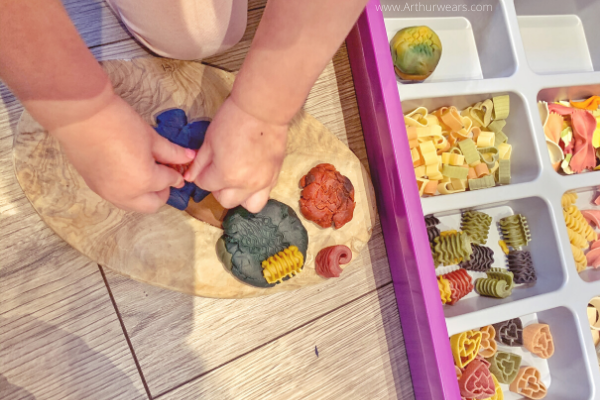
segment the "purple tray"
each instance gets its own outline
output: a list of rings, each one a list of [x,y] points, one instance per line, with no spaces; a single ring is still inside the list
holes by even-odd
[[[405,129],[405,125],[382,12],[377,9],[380,4],[379,0],[371,0],[346,40],[352,70],[371,172],[377,195],[377,200],[405,341],[416,398],[425,400],[460,399],[460,397],[448,335],[424,220],[420,199],[415,181],[412,160]]]

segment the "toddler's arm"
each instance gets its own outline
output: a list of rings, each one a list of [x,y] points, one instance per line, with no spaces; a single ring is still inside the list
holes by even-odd
[[[82,41],[59,0],[0,0],[0,76],[35,119],[60,141],[70,160],[86,181],[92,190],[123,209],[154,213],[168,199],[170,186],[183,186],[183,177],[171,168],[158,164],[154,161],[169,163],[187,163],[194,157],[194,153],[172,144],[158,135],[130,106],[113,93],[109,79]]]
[[[222,205],[229,208],[241,204],[251,211],[260,211],[269,197],[270,190],[275,186],[285,151],[285,145],[288,124],[303,104],[313,84],[345,38],[368,0],[269,0],[250,50],[235,82],[232,93],[209,127],[204,145],[200,150],[193,166],[184,177],[188,180],[194,180],[200,187],[213,192]]]

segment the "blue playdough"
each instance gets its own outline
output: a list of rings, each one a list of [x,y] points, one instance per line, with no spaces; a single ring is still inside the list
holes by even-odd
[[[203,143],[206,131],[210,122],[206,121],[197,121],[188,124],[186,116],[184,111],[180,109],[172,109],[163,112],[156,117],[157,125],[154,129],[163,137],[174,143],[183,147],[198,150]],[[198,203],[211,193],[200,188],[192,182],[186,182],[183,188],[179,189],[172,187],[170,189],[170,197],[166,203],[180,210],[186,210],[191,197],[195,203]]]

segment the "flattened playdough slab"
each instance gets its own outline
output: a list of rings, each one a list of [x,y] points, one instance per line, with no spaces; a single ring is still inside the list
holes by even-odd
[[[46,223],[62,238],[82,253],[100,264],[139,281],[200,296],[220,298],[240,298],[264,295],[324,282],[315,272],[314,258],[323,247],[344,244],[350,247],[355,259],[370,238],[375,218],[374,195],[369,177],[355,155],[318,121],[303,111],[296,116],[289,130],[287,152],[278,183],[272,192],[271,197],[291,206],[300,217],[309,235],[309,246],[304,270],[297,276],[272,288],[258,288],[242,283],[226,270],[216,256],[215,246],[222,233],[221,229],[196,219],[187,213],[164,205],[157,214],[147,215],[119,210],[92,192],[66,158],[59,145],[25,111],[20,120],[14,146],[14,158],[17,177],[26,195]],[[157,114],[166,109],[179,108],[186,110],[189,120],[212,118],[230,91],[234,80],[233,74],[197,63],[153,58],[142,58],[129,61],[115,60],[102,63],[117,93],[137,110],[148,123],[153,124]],[[299,210],[299,179],[318,163],[331,163],[354,184],[357,205],[353,220],[339,230],[323,229],[303,218]],[[358,263],[352,263],[348,268],[356,267]]]

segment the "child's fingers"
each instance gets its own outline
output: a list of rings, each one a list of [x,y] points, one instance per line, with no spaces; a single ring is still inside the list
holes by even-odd
[[[240,204],[245,208],[252,213],[257,213],[261,211],[264,207],[269,199],[270,195],[271,187],[268,187],[253,194]]]
[[[169,195],[169,188],[168,188],[158,192],[153,192],[147,193],[138,197],[134,199],[128,203],[126,208],[129,210],[148,214],[157,212],[159,208],[165,204],[168,199]]]
[[[239,205],[248,198],[248,193],[242,189],[228,188],[214,192],[213,191],[213,195],[220,204],[225,208],[230,209],[235,207]]]
[[[212,161],[213,157],[213,152],[211,146],[206,143],[198,150],[197,155],[189,169],[186,172],[184,176],[185,180],[189,182],[193,182],[197,180],[198,175],[210,165]],[[206,190],[210,190],[212,189],[205,188],[199,185],[202,188]]]
[[[192,161],[197,153],[194,150],[185,148],[172,143],[166,139],[157,134],[153,142],[152,153],[155,160],[161,163],[174,164],[186,164]]]
[[[146,189],[150,192],[159,192],[169,188],[170,187],[180,188],[184,186],[185,182],[182,175],[178,172],[172,168],[164,165],[159,164],[155,164],[153,174],[152,180]]]
[[[205,190],[209,191],[214,192],[227,188],[225,180],[222,174],[218,169],[214,163],[210,163],[199,174],[194,181],[196,185]]]

